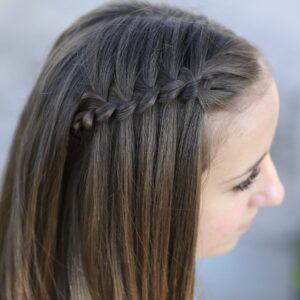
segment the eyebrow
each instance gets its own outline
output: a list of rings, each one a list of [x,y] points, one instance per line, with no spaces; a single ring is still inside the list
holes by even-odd
[[[244,172],[241,174],[226,181],[225,182],[225,183],[230,182],[237,179],[242,177],[249,173],[251,171],[260,164],[260,163],[267,154],[269,152],[265,152],[258,160],[257,162],[256,162]]]

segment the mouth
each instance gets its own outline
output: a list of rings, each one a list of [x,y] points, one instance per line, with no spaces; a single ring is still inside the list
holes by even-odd
[[[243,231],[247,230],[251,227],[251,223],[247,224],[246,224],[239,227],[239,229]]]
[[[256,214],[255,214],[252,218],[248,223],[244,224],[238,228],[241,230],[246,230],[250,228],[252,224],[254,218]]]
[[[240,230],[246,230],[250,228],[252,224],[252,219],[251,221],[239,227]]]

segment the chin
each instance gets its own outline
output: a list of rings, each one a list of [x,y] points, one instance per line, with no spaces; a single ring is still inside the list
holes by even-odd
[[[237,244],[239,239],[237,238],[234,239],[224,244],[218,249],[215,252],[212,256],[222,256],[227,254],[233,250]]]
[[[238,242],[238,238],[236,238],[231,240],[230,240],[218,246],[216,246],[212,249],[204,251],[204,252],[196,257],[200,258],[211,257],[222,256],[226,255],[234,249]]]

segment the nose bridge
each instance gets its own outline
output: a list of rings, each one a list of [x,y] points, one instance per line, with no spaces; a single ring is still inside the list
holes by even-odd
[[[277,206],[281,204],[284,198],[285,192],[284,186],[283,185],[277,173],[277,171],[272,159],[270,155],[269,154],[266,158],[265,164],[265,172],[266,172],[265,176],[266,184],[265,191],[267,198],[268,205],[273,206]]]

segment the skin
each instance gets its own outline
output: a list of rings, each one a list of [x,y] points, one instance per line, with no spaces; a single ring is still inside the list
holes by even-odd
[[[227,138],[221,143],[208,171],[205,171],[202,177],[202,184],[201,203],[196,256],[201,257],[218,256],[226,254],[236,246],[240,238],[246,231],[238,227],[249,223],[257,215],[259,208],[279,206],[283,202],[285,191],[277,173],[269,151],[272,144],[277,125],[279,110],[279,98],[276,84],[269,72],[265,74],[264,79],[245,95],[243,100],[251,101],[251,105],[241,112],[233,114],[228,112],[219,112],[210,117],[210,126],[213,132],[222,133],[226,127],[224,134]],[[248,178],[252,171],[231,181],[231,179],[244,173],[265,154],[258,166],[260,172],[248,189],[241,191],[234,191],[233,188]],[[229,120],[228,126],[224,126],[224,120]]]

